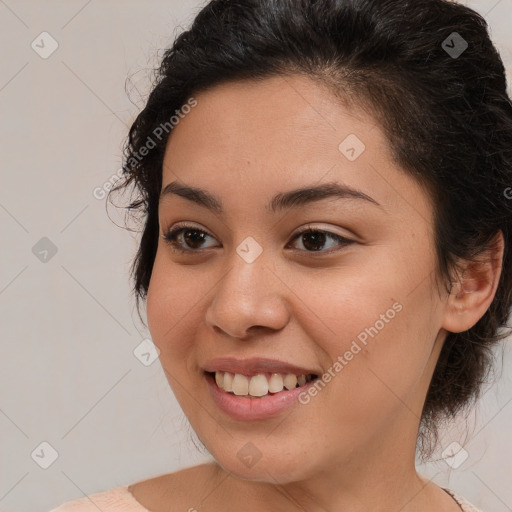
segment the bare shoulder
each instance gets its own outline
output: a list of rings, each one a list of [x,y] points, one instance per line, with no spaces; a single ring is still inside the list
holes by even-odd
[[[207,489],[215,479],[216,467],[215,463],[206,463],[177,471],[173,473],[165,474],[129,485],[128,490],[139,503],[145,508],[152,512],[168,512],[171,505],[174,508],[186,511],[200,506],[201,496],[199,491]]]

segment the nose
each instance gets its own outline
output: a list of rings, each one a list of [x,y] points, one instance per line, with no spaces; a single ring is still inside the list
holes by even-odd
[[[292,293],[277,273],[274,266],[262,255],[250,264],[235,254],[231,268],[221,279],[216,288],[211,301],[207,309],[205,321],[208,327],[216,331],[220,331],[233,338],[248,339],[253,331],[272,330],[280,330],[289,322],[290,312],[288,297]]]

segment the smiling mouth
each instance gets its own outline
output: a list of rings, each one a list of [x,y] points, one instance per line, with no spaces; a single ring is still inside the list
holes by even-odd
[[[305,387],[311,382],[317,379],[318,375],[312,374],[294,375],[296,374],[262,373],[257,375],[249,376],[241,374],[218,371],[216,372],[205,372],[208,377],[216,384],[218,388],[232,395],[249,398],[262,398],[286,392],[299,387]]]

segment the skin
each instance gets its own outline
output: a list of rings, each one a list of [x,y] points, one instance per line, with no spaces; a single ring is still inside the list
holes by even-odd
[[[465,265],[464,279],[448,295],[436,279],[433,234],[433,206],[423,189],[393,161],[385,136],[370,114],[355,105],[347,108],[319,83],[301,75],[272,77],[261,82],[230,82],[195,95],[198,103],[173,130],[164,157],[163,187],[173,181],[202,188],[221,198],[226,212],[221,216],[178,196],[161,198],[159,209],[160,237],[147,299],[148,325],[169,384],[196,433],[216,462],[131,485],[129,490],[148,510],[162,511],[174,506],[212,510],[347,511],[460,511],[453,499],[436,485],[417,474],[413,460],[420,417],[428,386],[447,331],[460,332],[473,326],[492,303],[500,273],[503,241],[482,265]],[[307,405],[295,404],[277,418],[254,422],[236,421],[219,410],[210,397],[200,366],[213,357],[271,357],[325,373],[361,332],[372,325],[397,301],[403,308]],[[381,205],[358,199],[327,199],[277,214],[267,212],[264,205],[278,192],[334,181],[361,190]],[[180,220],[208,233],[202,245],[183,245],[198,254],[176,254],[162,236]],[[319,251],[308,250],[308,240],[294,235],[311,223],[316,229],[344,236],[354,242],[346,246],[329,237]],[[337,147],[351,133],[365,143],[365,150],[352,162]],[[264,250],[250,265],[235,250],[250,235]],[[263,455],[252,468],[243,465],[236,452],[250,441]]]

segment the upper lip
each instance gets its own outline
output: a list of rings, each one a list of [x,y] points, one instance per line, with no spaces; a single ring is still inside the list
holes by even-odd
[[[314,370],[287,363],[279,360],[266,358],[258,358],[238,359],[230,357],[223,357],[210,360],[203,365],[203,369],[207,372],[214,372],[218,371],[223,372],[236,373],[251,376],[261,373],[274,373],[302,375],[306,375],[310,374],[319,375],[319,372]]]

